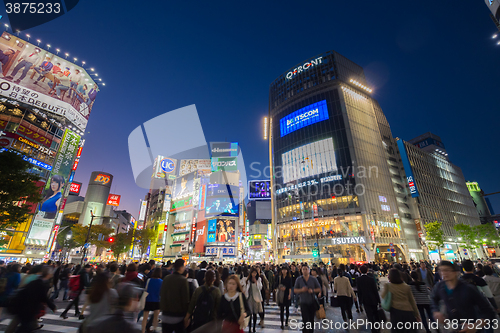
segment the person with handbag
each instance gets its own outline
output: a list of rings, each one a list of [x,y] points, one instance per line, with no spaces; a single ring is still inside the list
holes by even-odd
[[[383,298],[382,305],[386,311],[389,309],[392,326],[391,333],[402,332],[417,332],[417,329],[405,329],[407,328],[398,329],[398,322],[400,327],[405,327],[404,323],[412,323],[416,321],[420,321],[420,315],[410,287],[403,281],[402,274],[403,274],[398,268],[391,268],[388,275],[389,283],[385,284],[384,289],[382,292],[381,297]]]
[[[310,332],[311,333],[314,331],[314,322],[315,312],[320,308],[314,293],[318,293],[321,291],[321,287],[317,279],[310,275],[310,270],[307,264],[303,264],[301,269],[302,271],[302,276],[297,277],[294,287],[294,292],[300,295],[300,302],[302,319],[304,327],[303,330],[304,333]]]
[[[353,300],[356,300],[356,296],[352,287],[349,275],[345,271],[345,267],[343,264],[339,264],[338,275],[334,280],[334,292],[336,292],[338,301],[341,308],[341,312],[344,322],[347,322],[349,320],[353,320],[352,310]]]
[[[287,266],[282,266],[280,274],[276,280],[277,298],[277,303],[280,309],[281,330],[283,330],[285,326],[288,326],[289,314],[289,309],[291,302],[291,295],[292,281],[291,277],[290,272]],[[286,321],[285,318],[285,309],[286,311]]]
[[[379,333],[380,329],[373,327],[373,323],[378,322],[384,319],[385,315],[380,307],[379,308],[381,302],[375,277],[372,275],[368,275],[368,271],[369,269],[367,265],[364,265],[359,268],[361,275],[357,280],[358,292],[358,299],[360,307],[364,307],[366,314],[368,322],[372,323],[371,329],[372,333]],[[384,316],[381,318],[379,314],[381,310]]]
[[[225,288],[226,292],[221,299],[218,311],[218,317],[222,322],[222,332],[229,333],[243,333],[243,329],[247,326],[250,318],[249,315],[251,311],[245,296],[243,293],[239,278],[237,275],[230,275],[225,282]]]
[[[150,278],[147,280],[145,290],[147,293],[143,310],[142,333],[146,332],[148,322],[149,312],[153,310],[153,322],[152,320],[153,330],[151,331],[155,332],[158,325],[158,319],[160,311],[160,293],[163,280],[161,279],[162,275],[162,269],[158,267],[151,272],[153,272]]]
[[[250,319],[249,332],[252,332],[252,320],[253,322],[253,332],[256,332],[256,325],[257,315],[263,312],[262,304],[263,300],[261,292],[262,288],[262,284],[261,279],[256,268],[252,268],[248,277],[245,282],[244,290],[246,295],[250,310],[251,315]]]

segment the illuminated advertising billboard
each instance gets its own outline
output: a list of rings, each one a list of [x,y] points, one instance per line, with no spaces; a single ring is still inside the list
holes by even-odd
[[[152,178],[163,179],[169,177],[169,179],[175,179],[176,168],[177,164],[177,160],[175,159],[169,158],[159,155],[154,159],[153,169],[153,173]]]
[[[70,188],[69,193],[77,195],[79,195],[81,189],[82,183],[76,182],[72,182],[70,186]]]
[[[169,212],[171,207],[171,194],[166,193],[164,199],[163,208],[163,212]]]
[[[235,157],[224,158],[222,157],[211,158],[211,168],[212,172],[223,171],[236,171],[238,170],[237,165],[237,158]]]
[[[207,187],[207,197],[220,196],[236,198],[239,198],[239,188],[240,187],[226,184],[208,184]],[[239,199],[234,200],[237,202],[238,200]]]
[[[217,219],[210,219],[212,220],[208,220],[208,226],[207,239],[207,243],[212,243],[216,241],[217,222]]]
[[[107,205],[115,206],[119,206],[121,197],[120,195],[113,194],[109,194],[108,197],[107,201]]]
[[[79,146],[80,136],[79,136],[67,128],[64,134],[57,154],[53,164],[52,170],[50,175],[50,179],[47,183],[45,190],[44,198],[39,207],[38,216],[48,219],[54,219],[59,207],[65,185],[70,174],[72,165]]]
[[[298,147],[282,154],[283,178],[283,182],[286,183],[299,179],[324,173],[337,172],[337,167],[332,137]]]
[[[271,198],[270,185],[270,180],[253,180],[248,182],[248,199],[251,200],[259,199],[260,200],[270,200]]]
[[[200,170],[203,175],[204,173],[212,171],[210,170],[211,168],[210,159],[191,159],[187,160],[181,160],[179,170],[179,176],[182,176],[187,174],[193,172]]]
[[[238,215],[239,211],[238,209],[239,205],[238,199],[227,197],[207,197],[206,201],[206,205],[205,212],[206,216],[223,215]]]
[[[237,157],[239,152],[238,143],[236,142],[211,142],[210,144],[211,152],[211,156],[212,158],[221,157]]]
[[[176,179],[175,182],[174,192],[173,195],[173,199],[184,198],[182,197],[192,196],[194,192],[194,177],[196,173],[197,172],[192,172]]]
[[[407,179],[407,183],[409,187],[410,191],[412,197],[419,197],[419,192],[416,185],[412,169],[408,157],[405,145],[403,140],[397,140],[397,144],[400,152],[400,154]]]
[[[65,118],[82,132],[85,128],[99,90],[98,86],[90,75],[81,67],[60,56],[44,50],[20,38],[5,31],[0,38],[0,49],[7,58],[2,69],[3,78],[0,79],[0,95],[31,105],[38,109],[50,112]]]
[[[171,211],[172,211],[183,208],[191,207],[192,205],[192,197],[187,197],[187,198],[175,201],[173,201]]]
[[[207,243],[235,243],[236,239],[236,221],[232,219],[218,218],[216,219],[212,219],[208,221],[208,236]]]
[[[297,130],[312,124],[317,123],[324,120],[329,119],[328,111],[327,107],[326,100],[322,100],[322,101],[309,105],[294,112],[280,119],[280,132],[282,137]]]
[[[139,217],[138,220],[140,221],[144,221],[146,213],[147,207],[147,201],[145,200],[141,200],[141,204]]]

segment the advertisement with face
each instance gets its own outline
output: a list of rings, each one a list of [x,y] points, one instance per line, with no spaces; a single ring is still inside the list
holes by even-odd
[[[205,211],[206,216],[223,215],[238,215],[238,210],[239,204],[238,200],[234,198],[222,197],[208,197],[207,199]]]
[[[194,180],[195,172],[193,172],[176,179],[174,192],[173,199],[176,199],[188,196],[193,195],[194,191]]]
[[[235,220],[227,219],[217,219],[216,236],[216,242],[223,243],[235,243]]]
[[[71,168],[77,151],[80,140],[79,136],[73,132],[67,129],[64,134],[57,154],[53,166],[51,173],[50,180],[47,184],[45,189],[44,198],[39,207],[38,217],[48,219],[54,219],[60,205],[64,187],[71,172]]]
[[[81,67],[59,56],[44,50],[20,38],[5,31],[0,38],[0,50],[7,61],[3,62],[1,70],[4,77],[0,81],[0,95],[14,99],[24,103],[32,105],[37,108],[57,114],[64,117],[81,131],[85,129],[99,89],[92,77]]]

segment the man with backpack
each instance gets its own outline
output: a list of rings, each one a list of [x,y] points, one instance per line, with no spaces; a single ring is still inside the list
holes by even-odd
[[[189,326],[192,316],[192,323],[191,327],[193,331],[207,323],[216,319],[221,297],[221,291],[213,285],[215,278],[215,272],[212,270],[208,270],[205,274],[205,284],[196,289],[191,299],[185,319],[185,326]]]
[[[90,282],[89,273],[91,268],[91,264],[86,264],[77,277],[72,277],[73,280],[70,280],[70,286],[71,292],[74,296],[73,300],[67,307],[60,316],[61,318],[66,319],[68,318],[67,313],[74,305],[75,307],[75,317],[80,317],[79,304],[79,298],[84,289],[90,287]]]
[[[190,302],[188,281],[183,275],[185,268],[183,259],[177,259],[174,263],[174,268],[175,272],[166,276],[163,281],[160,296],[160,306],[162,313],[162,328],[163,332],[185,333],[184,321],[188,308]]]

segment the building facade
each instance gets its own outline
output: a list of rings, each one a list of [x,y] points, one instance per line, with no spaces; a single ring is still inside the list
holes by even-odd
[[[378,103],[373,99],[361,67],[334,51],[330,51],[300,63],[276,79],[270,86],[269,116],[273,197],[273,219],[277,256],[279,261],[319,259],[344,263],[375,260],[375,254],[383,249],[394,258],[408,261],[409,250],[419,250],[414,222],[408,224],[408,228],[402,228],[398,199],[392,179],[394,174],[391,170],[383,137],[392,138],[389,126]],[[402,184],[399,192],[406,193],[408,188]]]
[[[407,155],[409,164],[405,165],[405,170],[408,183],[413,183],[412,196],[411,200],[416,208],[415,222],[419,230],[420,239],[426,243],[430,259],[439,260],[438,250],[433,250],[432,243],[425,240],[425,224],[432,222],[441,222],[445,238],[444,257],[448,259],[460,259],[463,254],[459,254],[461,250],[458,233],[453,228],[457,224],[480,225],[480,220],[461,169],[449,161],[448,155],[439,137],[431,133],[427,133],[407,142],[399,139],[398,143],[401,156]]]
[[[5,31],[0,35],[0,49],[7,57],[2,67],[2,77],[0,81],[0,152],[7,150],[19,152],[25,161],[31,164],[30,172],[40,176],[39,186],[43,199],[24,221],[4,235],[7,244],[0,252],[0,256],[8,256],[10,260],[23,261],[29,259],[39,260],[48,258],[48,254],[55,244],[54,240],[62,219],[62,213],[71,182],[78,163],[84,142],[82,138],[99,89],[92,76],[81,66],[62,58],[55,54]],[[72,79],[72,94],[66,92],[56,92],[53,86],[55,78],[67,79],[70,75]]]

